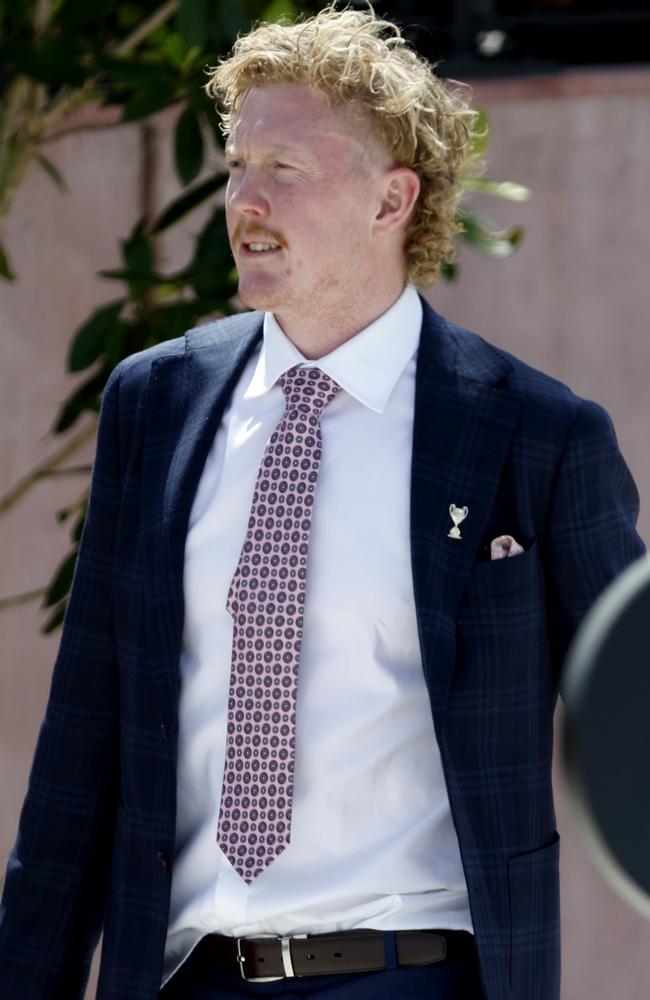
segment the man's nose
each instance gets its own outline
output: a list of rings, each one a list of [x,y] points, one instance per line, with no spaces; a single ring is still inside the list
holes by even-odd
[[[246,173],[234,182],[232,178],[229,184],[228,197],[229,207],[244,215],[260,218],[267,216],[269,211],[269,205],[264,193],[252,174]]]

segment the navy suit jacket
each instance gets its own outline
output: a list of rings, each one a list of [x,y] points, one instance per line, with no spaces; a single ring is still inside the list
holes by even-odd
[[[603,408],[575,397],[566,387],[444,320],[425,304],[416,378],[411,489],[412,565],[422,662],[466,878],[486,1000],[559,1000],[558,840],[551,790],[552,724],[561,660],[578,623],[603,587],[644,550],[634,528],[639,499]],[[82,996],[92,952],[102,928],[104,932],[99,1000],[153,1000],[158,994],[167,924],[175,829],[179,662],[182,641],[184,548],[190,509],[205,460],[229,397],[261,334],[262,316],[252,312],[201,328],[124,360],[112,373],[104,395],[89,508],[47,707],[14,849],[9,859],[0,924],[0,996],[9,1000],[77,1000]],[[526,549],[523,555],[490,563],[484,546],[500,533],[511,533]],[[449,538],[449,503],[470,508],[460,541]]]

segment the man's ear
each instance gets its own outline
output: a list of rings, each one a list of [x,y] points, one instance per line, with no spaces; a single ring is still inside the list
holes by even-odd
[[[406,224],[412,213],[420,192],[420,181],[415,171],[407,167],[397,167],[387,170],[382,181],[381,203],[373,225],[374,232],[378,235],[385,235]]]

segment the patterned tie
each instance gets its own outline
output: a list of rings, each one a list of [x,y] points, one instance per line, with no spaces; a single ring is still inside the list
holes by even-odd
[[[234,619],[232,660],[228,710],[226,755],[216,842],[237,872],[249,885],[290,843],[295,745],[295,708],[312,509],[321,455],[320,415],[341,388],[318,368],[292,368],[279,379],[286,398],[286,408],[282,419],[268,441],[258,473],[245,542],[228,594],[227,609]]]

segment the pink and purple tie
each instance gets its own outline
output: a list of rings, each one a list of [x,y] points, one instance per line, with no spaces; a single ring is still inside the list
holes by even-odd
[[[295,745],[295,709],[312,510],[321,454],[320,416],[341,388],[318,368],[292,367],[279,380],[286,398],[285,414],[267,444],[258,473],[245,542],[228,594],[227,609],[234,619],[232,660],[228,709],[226,753],[217,836],[217,842],[236,871],[250,885],[290,843]]]

